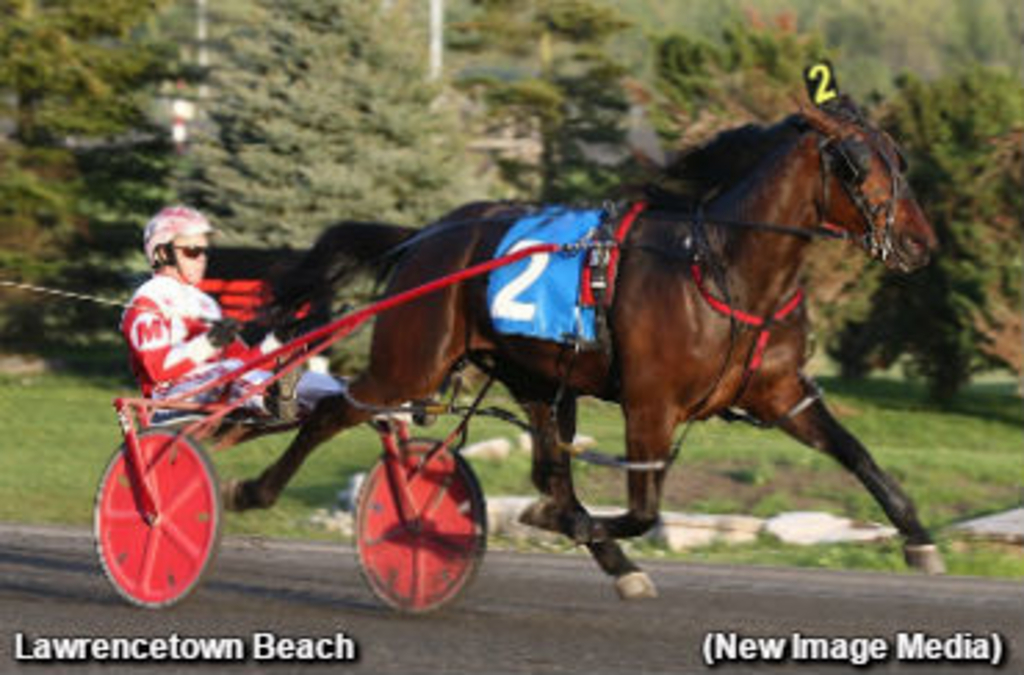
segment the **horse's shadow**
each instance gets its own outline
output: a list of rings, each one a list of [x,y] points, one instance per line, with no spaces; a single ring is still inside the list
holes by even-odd
[[[910,412],[920,412],[924,411],[962,415],[983,420],[1019,426],[1024,426],[1024,413],[1021,408],[1021,400],[1016,393],[1012,383],[981,383],[969,385],[965,390],[948,402],[937,402],[930,398],[925,385],[920,382],[882,378],[848,379],[835,376],[823,376],[816,378],[825,390],[884,409]]]

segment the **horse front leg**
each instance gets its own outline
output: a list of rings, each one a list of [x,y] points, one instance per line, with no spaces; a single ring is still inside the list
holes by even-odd
[[[615,578],[616,589],[622,599],[637,599],[657,596],[656,589],[648,576],[631,560],[626,556],[619,544],[606,534],[605,529],[595,525],[596,521],[579,501],[573,486],[571,456],[561,447],[575,437],[577,417],[575,397],[563,397],[553,420],[551,405],[545,402],[522,402],[531,420],[533,444],[533,482],[543,496],[520,515],[521,522],[539,528],[563,534],[577,543],[585,544],[595,561],[606,574]]]
[[[651,578],[625,555],[615,540],[640,536],[649,531],[657,522],[659,518],[662,489],[667,468],[629,470],[627,479],[628,495],[628,511],[622,516],[592,518],[591,542],[587,544],[592,554],[604,570],[616,577],[616,589],[622,599],[640,599],[657,597],[657,590]],[[668,458],[674,424],[669,409],[658,407],[626,408],[627,456],[631,462],[665,462]]]
[[[878,466],[867,449],[834,418],[822,400],[818,398],[802,412],[782,421],[779,426],[793,437],[809,446],[829,455],[854,474],[875,499],[904,539],[904,556],[908,565],[930,574],[941,574],[945,572],[944,563],[930,535],[920,521],[914,503],[895,480]],[[765,421],[780,419],[805,397],[813,394],[808,381],[798,375],[783,379],[770,388],[760,391],[746,407],[756,416]]]

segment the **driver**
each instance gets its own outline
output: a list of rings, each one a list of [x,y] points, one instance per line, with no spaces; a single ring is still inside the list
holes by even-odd
[[[239,335],[247,333],[237,321],[224,317],[216,301],[197,287],[205,275],[209,251],[209,237],[215,232],[204,214],[184,206],[163,208],[149,221],[144,232],[144,251],[154,275],[135,292],[121,321],[121,332],[130,349],[130,365],[144,395],[156,399],[164,399],[180,395],[221,377],[250,360],[277,349],[281,343],[270,333],[252,347]],[[327,374],[304,371],[293,392],[299,409],[310,410],[323,397],[342,393],[343,384]],[[268,411],[262,396],[252,396],[245,401],[245,408],[258,413],[270,412],[281,417],[292,417],[297,411],[278,395],[265,402],[274,410]],[[272,375],[266,370],[251,370],[230,383],[229,399],[241,396],[246,386],[264,381]],[[204,403],[219,400],[225,392],[222,386],[193,397],[193,402]]]

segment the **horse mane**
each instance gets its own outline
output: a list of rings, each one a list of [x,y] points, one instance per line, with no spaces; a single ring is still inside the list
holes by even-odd
[[[706,144],[689,149],[665,169],[660,179],[647,188],[647,199],[652,207],[689,210],[699,203],[706,202],[744,178],[769,154],[799,138],[809,127],[800,115],[794,114],[770,126],[750,124],[722,132]]]

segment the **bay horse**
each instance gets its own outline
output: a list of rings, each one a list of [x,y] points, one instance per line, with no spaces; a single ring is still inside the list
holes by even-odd
[[[504,383],[528,416],[533,436],[532,480],[542,496],[522,517],[529,524],[561,533],[587,547],[624,599],[656,596],[653,582],[624,554],[616,539],[639,536],[655,524],[676,428],[688,420],[702,420],[737,409],[836,459],[869,490],[903,537],[907,564],[930,573],[942,573],[944,564],[911,499],[831,413],[810,378],[802,373],[808,346],[808,319],[798,295],[800,270],[812,237],[826,232],[844,235],[891,269],[908,273],[926,264],[938,240],[902,173],[906,168],[893,138],[870,123],[854,103],[844,97],[825,108],[802,109],[770,127],[749,125],[723,133],[670,166],[621,245],[617,285],[607,318],[610,349],[576,352],[568,368],[565,345],[495,332],[486,302],[487,278],[475,278],[387,312],[376,319],[368,368],[350,382],[349,396],[367,405],[388,406],[432,396],[459,362],[468,359]],[[279,316],[289,316],[297,305],[346,281],[355,267],[392,266],[385,294],[394,294],[491,258],[509,225],[532,209],[524,204],[485,202],[464,205],[422,230],[370,224],[343,224],[327,231],[301,262],[279,279],[274,290]],[[591,517],[574,492],[568,444],[575,438],[577,397],[590,396],[619,403],[626,424],[628,510],[619,516]],[[372,414],[343,396],[322,401],[282,456],[256,479],[225,485],[225,503],[234,510],[270,506],[310,452],[340,431],[367,420]]]

